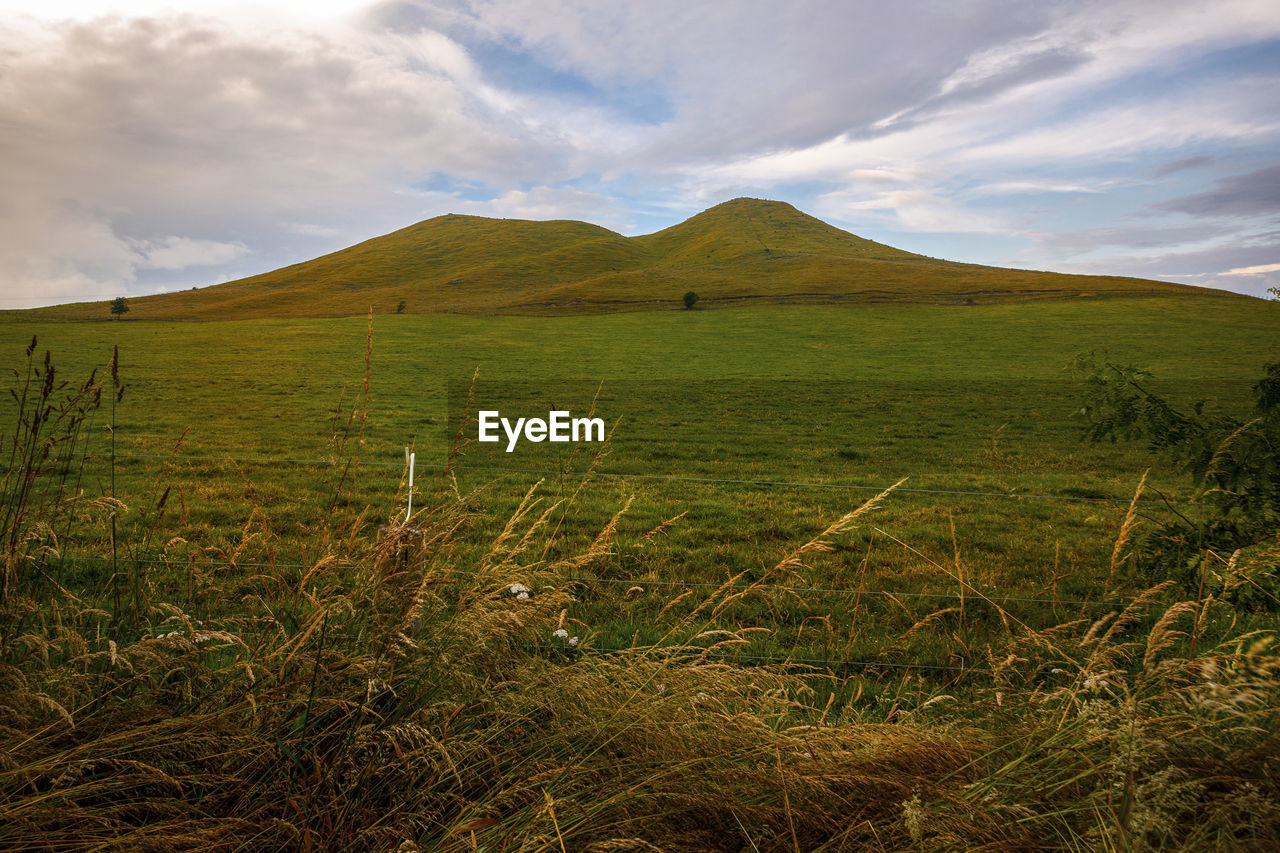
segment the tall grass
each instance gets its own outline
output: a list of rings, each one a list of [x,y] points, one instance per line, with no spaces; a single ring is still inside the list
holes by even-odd
[[[146,541],[168,564],[117,604],[103,576],[56,582],[68,535],[92,540],[117,506],[95,504],[73,485],[74,457],[98,391],[94,382],[59,388],[49,359],[30,368],[32,401],[15,430],[5,477],[6,583],[0,649],[0,848],[8,850],[545,850],[556,851],[1042,849],[1273,849],[1280,841],[1280,657],[1270,636],[1251,633],[1203,648],[1212,626],[1232,617],[1229,606],[1211,600],[1167,603],[1156,621],[1142,616],[1165,592],[1157,587],[1119,613],[1035,632],[1014,620],[982,650],[990,675],[960,685],[904,675],[897,693],[916,697],[890,707],[857,701],[871,674],[840,677],[794,666],[732,664],[709,652],[739,644],[756,626],[733,621],[743,597],[777,595],[776,583],[818,559],[860,524],[886,494],[836,519],[747,587],[730,582],[687,608],[678,641],[601,651],[566,578],[615,547],[612,523],[579,555],[548,547],[567,504],[542,498],[537,483],[507,520],[485,519],[453,482],[420,491],[412,519],[394,512],[378,533],[367,513],[333,513],[314,541],[327,545],[304,571],[245,560],[241,549],[265,523],[255,505],[238,547],[207,549],[198,573],[179,557],[187,545],[156,528]],[[487,550],[455,547],[468,530],[491,530]]]

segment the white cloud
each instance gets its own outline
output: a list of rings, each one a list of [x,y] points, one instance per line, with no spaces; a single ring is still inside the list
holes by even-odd
[[[1280,272],[1280,263],[1267,264],[1236,268],[1220,273],[1220,275],[1229,276],[1255,276],[1269,273]]]
[[[580,220],[602,225],[616,231],[630,230],[627,212],[619,208],[613,200],[604,195],[567,188],[537,187],[528,190],[511,190],[488,202],[460,202],[458,210],[478,215],[506,218],[541,220],[567,219]]]
[[[441,34],[383,38],[357,31],[340,42],[315,31],[240,32],[218,21],[181,16],[163,20],[106,20],[35,27],[0,24],[0,115],[0,181],[7,189],[0,215],[0,285],[11,293],[89,298],[137,287],[138,271],[224,265],[261,252],[244,234],[269,246],[299,232],[287,224],[315,214],[347,221],[329,233],[380,233],[432,213],[396,190],[425,174],[440,172],[500,183],[554,174],[564,142],[533,131],[480,81],[464,49]]]
[[[342,232],[336,228],[310,223],[293,223],[285,226],[288,231],[295,234],[308,237],[331,238],[335,238],[340,236]]]
[[[857,194],[844,191],[825,194],[819,199],[818,210],[824,214],[844,221],[859,220],[878,219],[887,227],[923,232],[950,233],[1007,233],[1012,230],[1009,224],[994,216],[972,210],[941,196],[922,190],[900,190],[878,193],[870,198],[861,198]]]
[[[208,266],[224,264],[246,255],[250,249],[241,242],[223,242],[170,236],[161,241],[149,243],[143,242],[135,244],[135,248],[143,256],[139,266],[152,269],[176,270],[194,266]]]
[[[1205,242],[1154,233],[1164,221],[1135,217],[1174,195],[1184,209],[1236,168],[1243,175],[1272,165],[1280,133],[1274,66],[1245,57],[1246,71],[1225,62],[1191,70],[1205,56],[1280,36],[1280,9],[1264,0],[1138,0],[1123,4],[1032,4],[995,0],[948,4],[747,0],[724,4],[667,0],[603,5],[586,0],[406,0],[228,6],[214,0],[138,0],[126,3],[7,3],[23,12],[0,20],[0,183],[0,286],[11,292],[98,296],[151,285],[165,272],[191,285],[283,265],[449,210],[526,218],[580,218],[625,231],[646,215],[659,227],[735,193],[779,197],[841,223],[923,234],[1005,235],[1001,251],[1016,253],[1030,240],[1038,267],[1089,253],[1087,237],[1108,241],[1118,268],[1146,245],[1168,246],[1173,271]],[[1179,209],[1178,228],[1210,223],[1207,212]],[[1172,170],[1144,185],[1160,164],[1203,166]],[[1274,253],[1232,267],[1265,266]],[[994,245],[988,237],[949,245]]]
[[[986,194],[1060,193],[1087,193],[1096,194],[1104,191],[1106,184],[1090,185],[1049,180],[1029,180],[1001,181],[985,184],[977,188],[977,191]]]
[[[39,203],[23,205],[19,215],[4,216],[3,250],[0,254],[0,292],[5,294],[0,307],[17,308],[56,303],[103,299],[127,293],[135,278],[135,270],[142,257],[126,242],[116,235],[105,220],[83,210],[72,207],[55,208]]]

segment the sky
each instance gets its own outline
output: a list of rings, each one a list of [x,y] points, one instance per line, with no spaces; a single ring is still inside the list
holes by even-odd
[[[0,2],[0,308],[140,295],[219,283],[295,263],[445,212],[534,219],[581,219],[633,236],[659,230],[740,195],[780,200],[860,236],[939,258],[1012,267],[1146,277],[1262,295],[1280,284],[1280,5],[1273,0],[1079,2],[815,0],[421,0],[417,2]]]

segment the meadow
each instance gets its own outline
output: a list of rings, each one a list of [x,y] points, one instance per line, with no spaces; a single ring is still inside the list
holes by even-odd
[[[1263,364],[1276,359],[1277,306],[1250,300],[1178,295],[970,305],[785,306],[564,317],[417,315],[215,322],[0,320],[0,344],[21,383],[33,334],[63,378],[78,383],[96,367],[104,396],[52,476],[83,491],[53,489],[6,571],[8,665],[28,698],[11,706],[5,846],[60,844],[53,807],[73,802],[80,831],[101,827],[100,846],[125,848],[500,849],[1126,849],[1266,844],[1278,838],[1272,776],[1275,661],[1266,647],[1232,638],[1275,627],[1273,613],[1210,607],[1158,582],[1125,546],[1135,527],[1195,511],[1189,479],[1140,443],[1085,442],[1075,356],[1091,352],[1148,369],[1161,395],[1242,413]],[[608,447],[458,442],[458,425],[478,408],[542,417],[551,407],[602,416],[612,429]],[[94,758],[82,753],[125,715],[128,708],[146,743]],[[378,761],[427,794],[430,808],[368,775]],[[416,453],[415,517],[406,525],[406,445]],[[110,769],[155,801],[130,813]],[[210,740],[197,760],[177,748],[195,730]],[[499,744],[541,733],[518,757]],[[284,777],[259,764],[263,749],[280,758]],[[226,746],[233,719],[251,741]],[[242,809],[244,826],[212,818]],[[1172,756],[1175,735],[1196,748]],[[378,805],[353,799],[363,784]]]

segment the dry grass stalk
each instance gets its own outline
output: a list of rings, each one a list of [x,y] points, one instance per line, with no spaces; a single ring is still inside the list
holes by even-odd
[[[1123,549],[1128,543],[1134,531],[1141,523],[1137,516],[1137,508],[1149,471],[1143,473],[1125,515],[1111,555],[1109,572],[1105,590],[1105,595],[1110,595],[1115,583],[1118,568],[1124,558]]]

